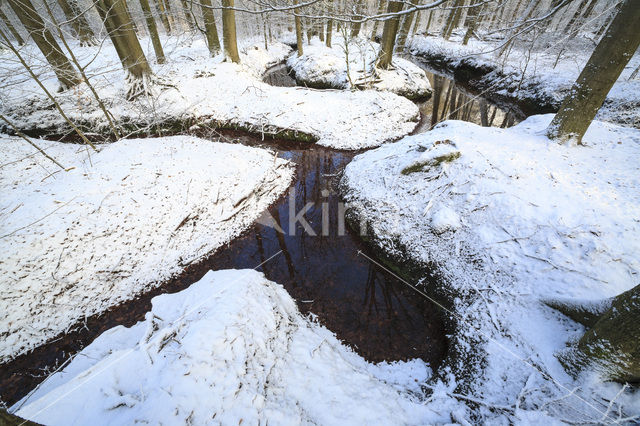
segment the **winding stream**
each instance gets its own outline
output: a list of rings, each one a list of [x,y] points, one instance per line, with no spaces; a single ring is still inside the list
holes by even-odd
[[[305,143],[262,141],[257,137],[238,132],[224,131],[221,139],[256,146],[266,146],[297,165],[293,189],[295,200],[285,195],[270,207],[263,220],[259,220],[239,237],[199,263],[190,266],[180,275],[134,300],[115,307],[99,316],[87,318],[86,325],[0,367],[0,398],[11,404],[23,396],[46,376],[48,369],[57,367],[72,353],[79,351],[101,333],[116,325],[130,326],[141,320],[150,308],[150,299],[159,294],[180,291],[200,279],[208,270],[254,268],[263,263],[259,269],[269,279],[282,284],[296,301],[301,312],[313,314],[342,340],[369,361],[389,361],[421,358],[435,369],[446,355],[447,343],[442,320],[437,308],[357,253],[362,250],[368,257],[376,258],[359,237],[347,227],[344,233],[340,233],[339,206],[340,200],[336,187],[340,174],[356,153],[333,150]],[[428,72],[435,94],[420,106],[421,120],[414,133],[428,131],[436,122],[449,118],[471,121],[478,124],[507,126],[516,122],[517,115],[481,99],[474,99],[470,93],[445,76]],[[272,67],[265,75],[265,81],[276,86],[294,86],[296,81],[288,75],[285,65]],[[316,235],[309,235],[299,221],[295,225],[295,233],[289,227],[289,218],[310,205],[304,216]],[[329,234],[322,236],[323,206],[329,217]],[[277,257],[264,262],[278,252]],[[278,226],[287,232],[278,232]]]

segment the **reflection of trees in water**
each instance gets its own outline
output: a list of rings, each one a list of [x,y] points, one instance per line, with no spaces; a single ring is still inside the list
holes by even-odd
[[[516,122],[516,115],[510,110],[506,111],[482,98],[472,96],[463,88],[456,85],[455,81],[444,76],[427,72],[433,90],[431,98],[420,106],[423,117],[419,132],[431,129],[440,122],[450,119],[471,122],[486,127],[498,125],[503,128],[513,126]]]

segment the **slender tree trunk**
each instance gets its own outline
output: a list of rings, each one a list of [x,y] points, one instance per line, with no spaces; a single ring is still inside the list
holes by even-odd
[[[163,0],[155,0],[155,4],[158,10],[159,15],[163,24],[163,26],[167,35],[171,34],[171,26],[169,21],[167,15]]]
[[[126,96],[129,101],[142,94],[149,94],[152,72],[141,47],[133,26],[129,18],[129,14],[125,6],[124,0],[96,0],[96,7],[102,19],[106,29],[120,59],[127,76],[127,83],[129,87]]]
[[[75,0],[57,0],[67,20],[71,25],[75,33],[82,45],[96,45],[97,43],[93,33],[85,17],[81,12],[80,8],[76,4]]]
[[[234,7],[234,0],[222,0],[222,4],[223,8],[222,12],[223,38],[225,57],[235,63],[240,63],[240,59],[237,46],[235,12],[232,8]]]
[[[443,38],[447,41],[451,36],[454,29],[457,28],[462,12],[462,7],[465,3],[465,0],[456,0],[448,18],[447,23],[443,32]]]
[[[353,15],[353,19],[358,20],[362,19],[364,17],[361,15],[363,6],[363,0],[356,0],[355,7],[355,14]],[[362,22],[353,22],[351,25],[351,38],[356,38],[359,34],[362,26]]]
[[[161,42],[158,33],[157,28],[148,0],[139,0],[145,19],[156,57],[157,63],[162,64],[166,62]]]
[[[619,10],[602,39],[596,47],[585,67],[565,99],[547,131],[549,137],[557,140],[562,143],[570,141],[580,143],[586,131],[605,99],[611,88],[625,67],[640,45],[640,32],[637,27],[640,22],[640,8],[635,0],[624,0]]]
[[[211,0],[200,0],[201,7],[207,39],[207,43],[211,58],[220,52],[220,43],[219,39],[216,25],[215,20],[215,16],[211,7]]]
[[[36,11],[30,0],[8,0],[9,4],[53,69],[60,83],[63,90],[77,85],[81,80],[72,65],[62,51],[54,37],[45,26],[43,21]]]
[[[332,46],[333,21],[330,17],[327,21],[326,26],[326,30],[325,43],[327,47],[331,48]],[[327,0],[327,11],[330,16],[333,12],[333,0]]]
[[[304,54],[303,47],[303,32],[301,18],[297,14],[298,10],[297,8],[293,10],[295,14],[294,16],[296,36],[297,46],[297,51],[299,58]],[[294,0],[293,4],[295,5],[297,4],[297,0]]]
[[[409,33],[415,16],[415,12],[404,15],[403,21],[399,31],[396,44],[399,51],[404,50]],[[420,4],[419,0],[413,4]]]
[[[0,8],[0,18],[14,38],[19,46],[21,46],[24,44],[24,40],[8,18]]]
[[[385,21],[378,60],[377,62],[377,66],[382,69],[387,69],[391,67],[393,55],[399,24],[399,16],[393,16]],[[402,10],[404,3],[392,0],[388,5],[387,12],[390,14],[396,14]]]
[[[196,28],[195,23],[195,19],[193,15],[190,7],[190,3],[186,0],[181,0],[182,9],[185,20],[187,24],[188,29],[192,32],[194,32]]]
[[[429,15],[427,21],[425,29],[425,35],[428,35],[430,26],[431,26],[432,19],[433,15],[433,11],[429,11]]]
[[[379,0],[378,5],[377,11],[377,15],[380,15],[384,13],[386,5],[386,1],[384,0]],[[379,20],[375,20],[373,26],[373,27],[370,38],[372,40],[374,40],[377,35],[377,33],[380,21]]]
[[[158,0],[163,4],[166,14],[167,18],[172,29],[175,29],[175,22],[170,3],[170,0]]]
[[[478,21],[478,17],[481,12],[482,14],[483,6],[475,6],[470,9],[466,20],[467,26],[467,30],[464,36],[462,44],[467,45],[475,30]]]

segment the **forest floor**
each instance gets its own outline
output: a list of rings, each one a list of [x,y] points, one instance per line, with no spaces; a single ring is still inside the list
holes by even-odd
[[[210,58],[203,40],[185,40],[170,38],[165,41],[168,63],[164,65],[153,64],[157,82],[154,86],[154,96],[141,96],[132,102],[125,101],[126,83],[114,50],[108,45],[103,46],[97,57],[95,47],[76,47],[81,64],[89,63],[87,74],[96,76],[93,81],[99,95],[115,118],[116,123],[144,134],[175,133],[200,126],[234,128],[304,140],[339,149],[356,149],[375,146],[406,135],[414,128],[418,119],[418,108],[411,101],[391,93],[371,91],[321,91],[299,87],[274,87],[262,82],[262,74],[270,66],[284,61],[292,49],[281,43],[274,43],[266,51],[261,43],[246,43],[241,50],[241,65],[225,62],[222,55]],[[10,53],[0,53],[0,60],[15,67],[15,71],[4,75],[3,83],[11,88],[0,95],[0,110],[22,130],[68,133],[69,127],[35,82],[26,77]],[[70,119],[94,131],[109,132],[106,119],[86,85],[82,85],[55,96]],[[34,45],[23,48],[37,70],[40,60]],[[58,83],[51,72],[42,75],[54,93]],[[147,51],[150,62],[155,57]],[[141,43],[148,45],[148,40],[143,38]]]
[[[637,215],[640,210],[640,168],[635,160],[640,154],[640,130],[594,121],[584,139],[586,146],[573,147],[557,145],[543,134],[553,115],[536,115],[509,129],[488,128],[460,121],[447,121],[427,132],[360,154],[347,166],[342,183],[349,211],[359,220],[366,219],[372,242],[397,262],[416,264],[424,270],[435,270],[444,288],[429,289],[427,280],[423,284],[428,292],[444,295],[445,308],[457,326],[449,362],[459,386],[467,389],[467,393],[483,399],[478,411],[484,418],[508,422],[507,418],[539,423],[567,420],[581,422],[616,421],[619,417],[640,416],[640,400],[636,392],[622,391],[622,385],[602,382],[591,368],[575,379],[566,373],[556,356],[584,333],[584,327],[545,305],[544,300],[600,301],[617,295],[637,285],[640,268],[640,226]],[[451,160],[437,163],[441,157]]]
[[[456,121],[444,122],[429,132],[381,145],[407,135],[416,125],[418,107],[405,98],[387,92],[271,87],[260,80],[267,67],[285,60],[292,49],[277,42],[267,50],[252,42],[241,47],[243,65],[223,63],[221,56],[210,58],[202,40],[164,39],[169,64],[152,66],[161,82],[154,97],[125,102],[125,79],[114,51],[107,49],[89,66],[99,93],[119,123],[131,122],[153,134],[156,125],[177,121],[188,129],[220,122],[261,133],[281,133],[341,149],[379,148],[360,155],[347,167],[342,183],[351,214],[368,220],[374,244],[398,260],[437,266],[456,326],[451,358],[436,372],[421,361],[370,364],[336,339],[334,334],[299,312],[285,289],[251,270],[213,271],[183,292],[156,297],[146,320],[130,328],[116,327],[104,333],[13,409],[20,415],[51,424],[159,421],[194,424],[211,421],[333,424],[400,423],[413,424],[484,421],[544,423],[613,421],[640,414],[638,396],[616,384],[604,382],[592,370],[575,378],[567,374],[554,356],[585,329],[542,303],[544,299],[594,300],[613,296],[635,285],[640,267],[640,228],[634,213],[640,209],[638,170],[640,131],[599,122],[593,124],[582,147],[561,147],[542,136],[551,116],[535,116],[510,129],[485,128]],[[47,152],[73,171],[54,174],[53,165],[16,137],[1,136],[4,158],[0,168],[2,249],[0,304],[9,315],[2,324],[2,356],[4,360],[56,335],[84,317],[133,296],[240,234],[289,185],[293,174],[291,163],[264,149],[217,143],[185,136],[127,140],[100,146],[101,153],[90,152],[85,146],[37,140]],[[0,109],[22,128],[38,130],[67,127],[33,83],[17,72],[3,77],[13,88],[0,94]],[[56,96],[72,119],[105,132],[107,124],[85,86]],[[316,41],[308,51],[320,59],[339,58],[339,51],[324,52]],[[549,74],[549,94],[561,93],[560,77]],[[625,83],[615,91],[632,104],[636,96]],[[411,47],[443,45],[447,43],[416,37]],[[436,165],[433,160],[444,152],[454,161]],[[3,52],[0,59],[17,70],[19,65]],[[96,56],[94,47],[81,54],[85,62]],[[42,72],[47,84],[55,91],[53,75]],[[343,78],[337,67],[334,82]]]
[[[471,78],[470,85],[488,95],[494,95],[499,98],[524,101],[534,113],[537,106],[544,106],[548,113],[557,110],[568,91],[577,78],[595,46],[594,42],[586,34],[580,35],[572,39],[545,39],[544,35],[529,41],[519,41],[509,48],[507,54],[498,56],[503,44],[502,40],[489,40],[483,41],[472,38],[466,47],[461,44],[463,33],[453,34],[449,42],[438,36],[415,36],[409,40],[408,47],[412,54],[434,62],[451,71],[458,77]],[[637,53],[631,60],[608,95],[596,118],[602,121],[606,121],[631,127],[640,128],[640,74],[631,80],[631,75],[640,65],[640,54]]]

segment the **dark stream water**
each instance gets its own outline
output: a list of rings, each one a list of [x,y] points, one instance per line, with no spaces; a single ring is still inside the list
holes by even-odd
[[[371,258],[377,259],[357,234],[340,223],[340,198],[335,190],[340,173],[356,154],[328,149],[305,143],[262,141],[257,137],[237,132],[224,132],[220,134],[202,136],[255,146],[266,146],[297,165],[295,180],[291,189],[295,199],[286,194],[269,208],[264,220],[259,220],[238,238],[221,248],[209,258],[190,266],[178,276],[132,301],[119,305],[100,315],[88,318],[82,326],[0,367],[0,398],[10,405],[26,394],[54,368],[87,345],[101,333],[116,325],[130,326],[144,318],[144,314],[151,308],[151,299],[158,294],[180,291],[200,279],[207,271],[231,268],[258,268],[269,279],[282,284],[296,301],[301,312],[313,314],[342,340],[369,361],[389,361],[421,358],[436,369],[446,353],[447,344],[440,312],[436,307],[358,253],[362,251]],[[421,122],[414,133],[426,131],[435,123],[446,118],[462,119],[486,125],[510,125],[517,121],[514,114],[473,96],[447,77],[428,72],[435,94],[420,106]],[[288,75],[286,66],[273,67],[265,76],[265,81],[275,86],[295,86],[295,80]],[[295,233],[289,226],[290,218],[305,208],[309,208],[303,216],[313,231],[305,230],[300,222],[295,223]],[[328,235],[322,235],[323,210],[328,220]],[[280,251],[272,260],[265,261]]]

